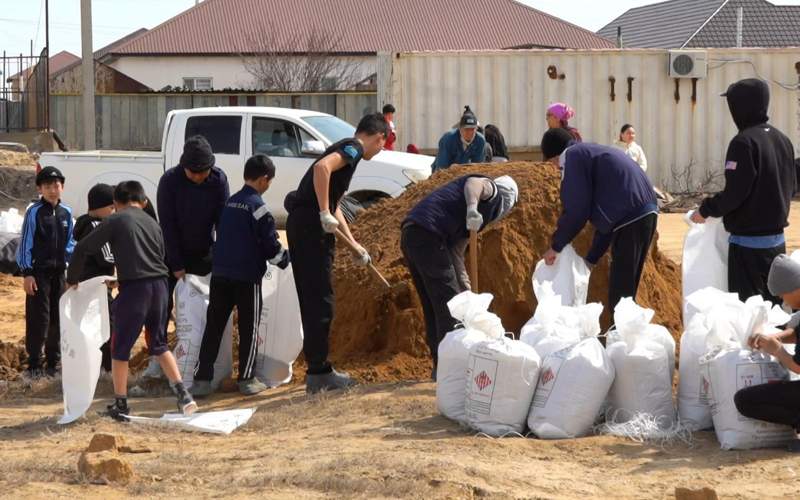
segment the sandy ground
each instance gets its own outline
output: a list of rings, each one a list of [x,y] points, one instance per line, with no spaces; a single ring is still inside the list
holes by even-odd
[[[32,385],[21,381],[0,382],[0,497],[16,498],[63,497],[75,498],[208,496],[299,498],[674,498],[675,487],[714,488],[721,498],[800,498],[800,460],[780,450],[721,451],[713,433],[695,433],[691,443],[643,444],[607,435],[553,442],[518,438],[492,439],[476,436],[437,414],[433,383],[372,384],[347,393],[306,397],[301,384],[272,390],[250,400],[231,392],[200,402],[203,410],[257,407],[253,420],[229,436],[199,434],[121,424],[97,416],[113,393],[106,375],[99,382],[95,403],[84,419],[65,427],[55,422],[63,410],[59,380],[41,381]],[[91,484],[77,473],[78,457],[95,432],[120,434],[130,444],[151,450],[147,453],[122,455],[134,467],[135,479],[127,486]],[[18,342],[24,337],[24,296],[19,278],[0,275],[0,340]],[[685,226],[679,216],[667,215],[659,219],[660,247],[679,260]],[[174,409],[172,397],[131,400],[135,414],[156,417]],[[789,229],[790,248],[797,248],[797,230]]]
[[[66,427],[55,424],[55,416],[62,411],[55,380],[27,389],[16,388],[0,400],[0,458],[5,472],[0,476],[0,490],[7,497],[73,497],[88,498],[116,496],[174,497],[199,496],[306,498],[673,498],[675,487],[713,487],[722,498],[797,498],[800,493],[800,464],[795,457],[776,450],[722,452],[711,433],[695,433],[692,445],[647,445],[607,436],[552,442],[520,438],[490,439],[465,431],[436,413],[433,383],[409,383],[363,387],[349,393],[306,397],[300,386],[278,389],[248,400],[225,394],[203,402],[203,409],[258,408],[251,422],[228,436],[186,433],[117,423],[95,415],[104,405],[99,399],[85,419]],[[95,432],[122,434],[128,444],[149,449],[149,453],[122,455],[134,468],[135,478],[128,486],[91,485],[76,473],[77,458]],[[156,416],[173,409],[169,398],[135,401],[131,404],[139,415]],[[107,382],[101,381],[103,395],[108,395]]]

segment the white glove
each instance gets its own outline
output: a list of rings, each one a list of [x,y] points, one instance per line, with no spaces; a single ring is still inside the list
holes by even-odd
[[[362,246],[358,245],[358,254],[354,253],[352,259],[354,264],[364,267],[368,266],[371,262],[371,258],[368,252]]]
[[[477,208],[477,204],[472,204],[467,207],[466,223],[466,227],[468,231],[479,231],[483,223],[483,216],[478,212]]]
[[[322,228],[326,233],[335,233],[338,228],[339,224],[338,220],[327,210],[319,211],[320,220]]]

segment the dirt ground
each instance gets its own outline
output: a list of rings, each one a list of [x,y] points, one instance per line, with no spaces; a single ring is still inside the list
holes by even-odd
[[[29,388],[13,387],[0,401],[0,461],[4,464],[0,484],[3,496],[14,498],[57,497],[201,497],[338,498],[672,498],[676,487],[711,487],[723,498],[797,498],[800,493],[800,464],[795,457],[778,450],[721,452],[712,433],[695,433],[692,445],[655,446],[603,435],[561,442],[518,438],[492,439],[477,436],[436,414],[434,384],[414,382],[366,386],[348,393],[306,397],[300,385],[279,389],[245,401],[234,395],[221,395],[201,403],[203,409],[258,408],[250,422],[229,436],[187,433],[116,423],[96,415],[109,395],[108,382],[102,380],[100,397],[85,418],[64,428],[54,422],[62,409],[56,380]],[[78,457],[95,433],[121,434],[129,445],[150,450],[146,453],[122,455],[132,466],[136,477],[127,486],[93,485],[79,476],[76,467]],[[137,414],[155,416],[173,409],[169,398],[136,400],[131,403]]]

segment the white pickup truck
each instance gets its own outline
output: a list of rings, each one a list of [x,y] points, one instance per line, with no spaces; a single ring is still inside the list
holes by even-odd
[[[302,177],[312,163],[327,147],[343,138],[354,136],[355,129],[352,125],[334,116],[318,112],[284,108],[258,107],[217,107],[171,111],[167,116],[164,128],[161,153],[122,151],[91,151],[44,153],[40,156],[38,168],[53,166],[62,171],[66,179],[63,202],[73,208],[76,217],[87,211],[87,191],[97,183],[115,184],[129,179],[141,182],[151,200],[155,202],[158,182],[164,171],[178,164],[186,138],[199,134],[207,138],[216,156],[216,165],[226,173],[232,194],[243,186],[243,170],[246,159],[255,154],[267,154],[276,165],[276,177],[263,198],[279,224],[284,223],[287,214],[283,206],[284,197],[297,187]],[[427,179],[431,173],[432,157],[391,151],[382,151],[370,161],[361,161],[347,193],[366,206],[383,197],[397,197],[411,184]]]

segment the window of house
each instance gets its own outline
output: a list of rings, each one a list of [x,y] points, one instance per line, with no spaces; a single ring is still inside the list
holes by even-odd
[[[212,78],[208,77],[183,77],[183,87],[189,90],[212,90]]]
[[[185,139],[197,135],[201,135],[207,139],[211,146],[213,153],[218,154],[231,154],[238,155],[240,152],[241,129],[242,117],[238,116],[229,116],[220,115],[216,116],[196,116],[188,118],[186,126]]]
[[[254,117],[252,130],[253,154],[264,154],[268,156],[279,157],[299,157],[301,149],[297,128],[291,123],[281,120],[263,117]]]

